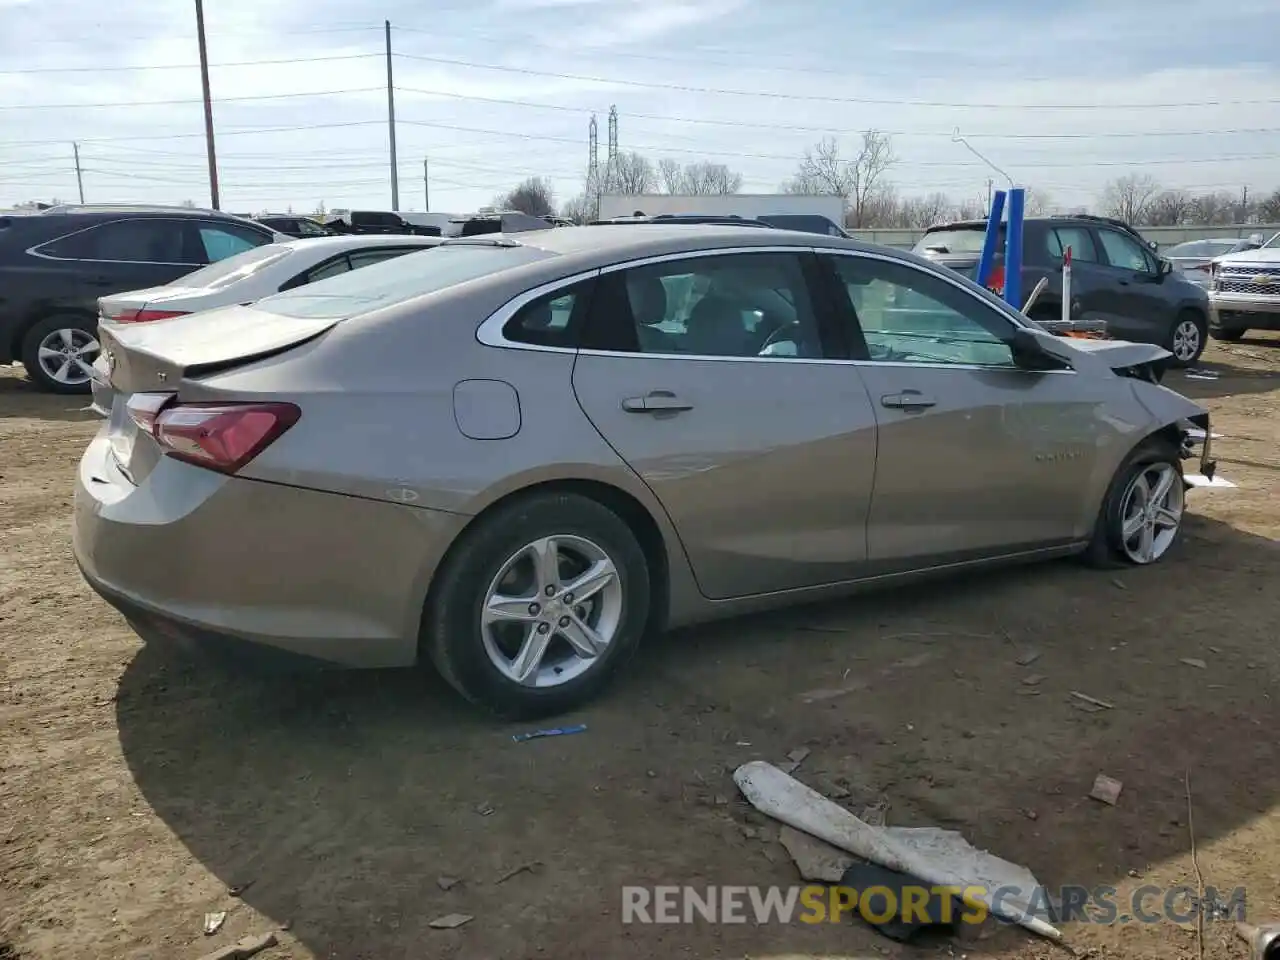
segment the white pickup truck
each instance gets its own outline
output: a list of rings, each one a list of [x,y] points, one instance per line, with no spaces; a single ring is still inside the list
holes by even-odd
[[[1226,255],[1215,259],[1212,265],[1209,286],[1211,315],[1209,327],[1211,336],[1221,341],[1237,341],[1250,329],[1280,329],[1280,232],[1259,248]]]

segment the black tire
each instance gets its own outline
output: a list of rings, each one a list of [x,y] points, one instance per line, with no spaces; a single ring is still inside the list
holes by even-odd
[[[1136,565],[1125,553],[1121,541],[1122,522],[1121,511],[1125,495],[1138,473],[1157,463],[1169,463],[1176,471],[1179,483],[1183,483],[1182,459],[1173,444],[1164,438],[1154,437],[1141,442],[1123,461],[1112,480],[1101,505],[1090,542],[1082,556],[1086,564],[1102,569],[1112,569]],[[1182,532],[1180,524],[1173,542],[1157,562],[1175,548]]]
[[[1190,357],[1179,358],[1175,352],[1169,363],[1170,367],[1183,368],[1192,366],[1198,361],[1204,350],[1207,342],[1208,328],[1206,319],[1198,312],[1194,310],[1182,310],[1176,317],[1173,325],[1170,329],[1166,342],[1162,346],[1174,353],[1174,344],[1177,331],[1185,323],[1194,323],[1198,336],[1198,341],[1194,352]]]
[[[608,508],[590,498],[570,493],[542,493],[520,498],[479,519],[464,535],[437,574],[424,617],[420,647],[446,681],[469,700],[507,718],[535,718],[569,711],[596,697],[627,662],[645,632],[650,612],[650,576],[645,554],[627,524]],[[524,546],[545,536],[580,536],[598,545],[614,563],[622,587],[622,612],[617,631],[605,652],[583,674],[552,687],[526,687],[504,675],[486,653],[480,626],[481,611],[489,585],[507,560]]]
[[[24,334],[20,351],[20,357],[29,377],[36,385],[47,392],[69,395],[88,394],[92,388],[92,381],[87,379],[82,383],[65,383],[49,375],[42,367],[38,358],[38,349],[42,341],[51,333],[60,329],[82,331],[97,340],[97,321],[76,315],[55,315],[38,321]]]
[[[1239,341],[1244,337],[1247,332],[1247,328],[1224,328],[1210,327],[1210,334],[1215,340],[1234,343]]]

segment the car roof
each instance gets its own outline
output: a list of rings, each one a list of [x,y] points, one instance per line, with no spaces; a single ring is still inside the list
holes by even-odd
[[[348,235],[341,235],[295,238],[279,241],[274,245],[300,250],[338,253],[350,249],[364,249],[388,247],[416,246],[426,248],[439,245],[444,238],[427,236],[387,234],[362,234]]]
[[[884,250],[874,245],[841,238],[766,227],[713,224],[613,223],[461,238],[447,238],[445,244],[490,244],[527,246],[571,259],[584,261],[584,268],[607,265],[618,261],[708,249],[756,246],[783,246],[803,249],[818,246],[839,249],[866,250]]]

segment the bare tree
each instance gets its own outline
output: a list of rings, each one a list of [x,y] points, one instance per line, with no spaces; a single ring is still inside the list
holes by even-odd
[[[1024,215],[1034,217],[1042,217],[1047,215],[1054,209],[1054,202],[1052,196],[1046,191],[1039,188],[1029,187],[1024,190]]]
[[[662,158],[658,164],[657,171],[663,190],[668,194],[678,194],[682,192],[683,180],[683,169],[678,161],[668,158]]]
[[[1151,176],[1146,174],[1130,174],[1112,181],[1105,186],[1102,198],[1102,207],[1106,214],[1134,225],[1143,223],[1152,201],[1160,191],[1159,183]]]
[[[327,212],[327,208],[325,202],[321,199],[317,204],[313,212],[313,216],[325,216]]]
[[[1186,222],[1194,210],[1194,200],[1185,190],[1172,189],[1163,191],[1154,197],[1149,205],[1145,222],[1151,226],[1175,226]]]
[[[807,150],[793,178],[783,188],[788,192],[802,194],[830,194],[843,196],[849,204],[848,224],[856,228],[866,225],[869,202],[875,197],[878,216],[883,213],[883,198],[876,193],[886,173],[896,161],[890,136],[873,129],[864,132],[859,153],[851,160],[842,159],[838,142],[834,137],[826,139]]]
[[[594,219],[596,214],[596,197],[594,191],[588,190],[583,193],[565,202],[561,210],[561,215],[576,224],[582,225],[588,223]]]
[[[1192,201],[1191,222],[1200,225],[1225,225],[1235,222],[1239,205],[1236,197],[1231,192],[1217,191],[1196,196]]]
[[[194,201],[189,199],[186,199],[181,202],[180,206],[184,208],[193,209],[197,206]]]
[[[914,229],[923,229],[950,218],[954,212],[955,204],[945,193],[935,192],[923,197],[904,198],[900,206],[900,218],[901,226]]]
[[[554,192],[551,182],[543,177],[530,177],[495,201],[495,206],[524,213],[531,216],[541,217],[553,214],[555,209]]]
[[[959,202],[954,210],[954,215],[957,220],[973,220],[985,218],[987,214],[985,200],[978,198],[967,198]]]
[[[638,195],[653,192],[657,179],[654,168],[649,159],[634,151],[621,151],[617,155],[613,169],[606,173],[605,192],[626,195]]]
[[[1259,222],[1269,224],[1280,223],[1280,189],[1276,189],[1271,195],[1260,202],[1257,207],[1257,215]]]

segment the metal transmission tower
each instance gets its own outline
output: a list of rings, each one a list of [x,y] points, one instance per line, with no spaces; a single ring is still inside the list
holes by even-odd
[[[606,178],[611,188],[614,186],[617,175],[618,151],[618,115],[616,107],[611,105],[608,120],[608,133]]]
[[[586,183],[586,193],[588,197],[593,199],[594,218],[599,219],[600,181],[598,163],[598,125],[594,113],[589,120],[589,153]]]

